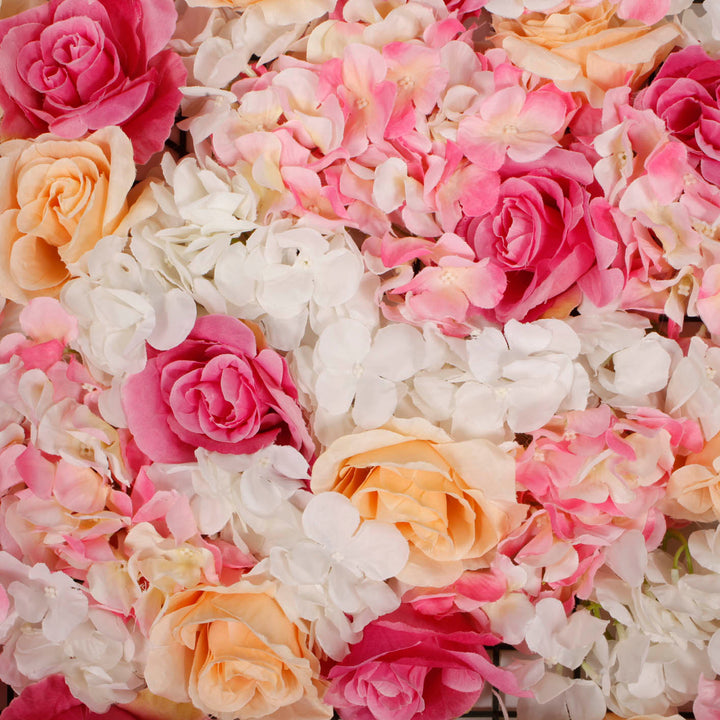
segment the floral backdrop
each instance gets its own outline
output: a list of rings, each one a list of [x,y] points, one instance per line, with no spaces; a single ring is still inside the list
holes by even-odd
[[[453,720],[492,694],[524,720],[657,720],[691,712],[697,720],[717,720],[720,681],[720,0],[320,0],[1,0],[0,28],[0,679],[17,693],[1,720],[325,720]],[[496,661],[500,645],[514,649],[510,664]]]

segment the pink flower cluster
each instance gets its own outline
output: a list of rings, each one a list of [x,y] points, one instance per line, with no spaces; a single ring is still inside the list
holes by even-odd
[[[520,719],[668,718],[692,708],[698,720],[713,720],[720,681],[720,165],[720,13],[705,0],[432,0],[14,0],[0,4],[0,176],[0,595],[0,679],[19,695],[0,717],[57,720],[293,720],[454,720],[493,694]]]

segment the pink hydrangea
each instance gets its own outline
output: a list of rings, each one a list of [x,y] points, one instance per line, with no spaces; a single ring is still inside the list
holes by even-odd
[[[655,409],[641,408],[625,415],[615,414],[606,404],[594,409],[571,413],[533,434],[533,439],[517,461],[517,484],[526,490],[526,501],[538,503],[547,511],[554,535],[562,540],[602,547],[610,545],[629,529],[642,530],[649,548],[656,547],[662,538],[665,528],[664,518],[656,506],[665,495],[667,483],[675,464],[676,456],[698,450],[704,444],[699,426],[691,420],[674,419]]]

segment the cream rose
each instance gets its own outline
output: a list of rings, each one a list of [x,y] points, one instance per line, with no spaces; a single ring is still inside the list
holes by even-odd
[[[319,660],[308,650],[308,635],[288,618],[274,597],[274,584],[267,582],[255,585],[245,579],[226,587],[204,586],[178,593],[171,597],[163,614],[152,626],[149,638],[150,646],[145,673],[146,682],[152,693],[179,703],[191,701],[195,706],[221,720],[272,716],[273,720],[318,720],[332,717],[332,709],[321,700],[326,687],[319,677]]]
[[[68,265],[76,262],[105,235],[126,234],[131,224],[150,215],[153,208],[153,202],[143,186],[133,187],[135,176],[132,144],[119,128],[112,126],[100,130],[81,140],[62,140],[47,134],[32,140],[12,140],[0,144],[0,174],[6,179],[0,194],[0,294],[16,302],[25,303],[35,296],[46,295],[56,296],[70,275]]]
[[[606,0],[594,7],[584,7],[577,3],[554,13],[526,13],[516,19],[493,16],[493,25],[496,31],[493,43],[504,48],[513,63],[542,77],[549,78],[562,90],[583,93],[594,107],[602,106],[605,90],[627,84],[636,89],[666,57],[682,36],[682,31],[676,24],[664,21],[650,27],[638,21],[620,19],[616,14],[617,4]]]
[[[699,453],[694,453],[687,456],[684,465],[673,472],[668,482],[666,495],[661,504],[661,511],[675,519],[703,522],[720,521],[720,433],[710,440]]]
[[[410,543],[410,560],[399,578],[411,584],[440,586],[455,581],[464,570],[483,566],[485,555],[525,518],[526,506],[517,504],[515,486],[515,464],[513,458],[488,441],[480,439],[455,442],[443,431],[421,418],[408,420],[395,419],[383,428],[345,436],[336,440],[317,460],[312,471],[312,488],[314,492],[335,491],[349,497],[364,519],[375,519],[394,524]]]

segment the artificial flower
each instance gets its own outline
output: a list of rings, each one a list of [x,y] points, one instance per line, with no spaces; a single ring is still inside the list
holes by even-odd
[[[493,24],[497,34],[494,42],[504,48],[513,62],[523,68],[550,79],[563,91],[583,93],[592,105],[600,107],[606,90],[625,84],[637,88],[667,56],[681,36],[679,26],[664,21],[650,26],[642,22],[621,20],[615,3],[607,0],[587,8],[586,3],[576,2],[548,14],[537,12],[526,13],[515,19],[494,18]]]
[[[412,720],[428,717],[449,720],[470,709],[478,698],[486,681],[513,694],[523,694],[512,673],[489,662],[486,646],[493,645],[498,641],[468,614],[458,613],[442,618],[435,618],[418,611],[409,604],[403,604],[399,609],[366,627],[361,641],[354,646],[350,654],[332,668],[329,674],[331,682],[326,698],[338,708],[342,717],[351,720],[389,720],[393,718]]]
[[[319,678],[319,662],[309,649],[307,633],[290,621],[274,597],[274,586],[270,583],[252,584],[246,580],[230,586],[204,586],[173,595],[151,631],[149,654],[144,676],[151,691],[176,702],[192,701],[195,706],[221,720],[233,720],[240,713],[248,717],[299,718],[331,718],[332,710],[322,702],[325,689]]]
[[[120,126],[131,140],[137,162],[146,162],[151,154],[160,150],[169,134],[180,99],[179,86],[185,81],[185,71],[178,55],[164,48],[172,35],[177,15],[172,0],[136,0],[130,5],[98,0],[77,5],[70,0],[53,0],[0,21],[0,58],[8,74],[0,94],[0,104],[4,111],[1,130],[9,136],[32,137],[48,131],[65,138],[75,138],[107,126]]]
[[[395,524],[410,544],[410,560],[399,577],[406,582],[447,584],[457,579],[464,568],[482,565],[484,556],[524,517],[525,507],[516,502],[511,458],[492,443],[482,440],[455,442],[445,433],[421,418],[408,420],[394,419],[384,427],[339,438],[318,457],[313,468],[311,485],[314,492],[329,491],[340,492],[350,499],[365,519],[379,520]]]
[[[308,458],[312,453],[313,447],[297,402],[297,393],[284,359],[273,350],[263,346],[261,337],[245,324],[229,316],[212,315],[199,318],[186,339],[175,348],[159,352],[148,349],[149,360],[144,370],[128,378],[123,389],[123,403],[129,426],[141,450],[157,462],[185,462],[193,460],[195,447],[228,453],[253,453],[275,442],[297,446]]]
[[[16,302],[25,303],[37,295],[57,295],[70,276],[69,265],[76,263],[106,235],[127,233],[131,224],[151,212],[152,204],[140,185],[133,191],[136,173],[132,158],[132,146],[126,135],[115,126],[100,129],[83,140],[62,140],[50,135],[42,135],[31,141],[8,141],[0,145],[0,168],[10,181],[0,201],[0,227],[2,231],[2,258],[0,262],[0,292]]]

